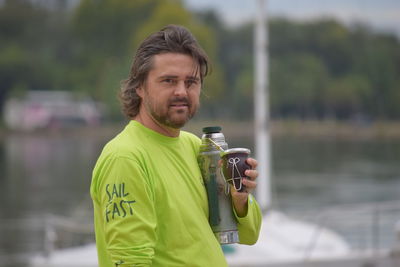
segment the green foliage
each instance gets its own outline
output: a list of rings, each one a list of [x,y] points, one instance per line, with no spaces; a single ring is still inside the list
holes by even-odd
[[[120,81],[126,77],[128,72],[133,51],[131,44],[136,32],[139,30],[144,21],[149,17],[158,1],[142,0],[129,1],[111,0],[100,0],[96,1],[88,0],[82,0],[75,10],[73,10],[70,21],[70,26],[71,34],[74,39],[74,53],[70,63],[73,67],[70,73],[71,79],[75,81],[71,89],[84,91],[100,101],[105,102],[111,114],[119,113],[119,107],[117,99],[117,95]]]
[[[115,0],[101,0],[97,1],[87,0],[82,0],[74,12],[72,17],[71,24],[72,30],[81,50],[84,52],[92,51],[87,56],[95,57],[96,56],[106,57],[114,56],[120,58],[124,57],[131,51],[130,42],[135,32],[139,30],[144,21],[149,17],[157,1],[143,0],[127,1]]]
[[[321,91],[323,91],[326,84],[329,79],[329,75],[321,59],[315,55],[307,53],[289,53],[276,60],[272,61],[271,68],[271,95],[272,109],[284,115],[290,115],[292,109],[295,109],[297,114],[302,117],[315,116],[316,111],[315,107],[319,104]]]
[[[46,22],[48,16],[47,12],[33,6],[30,2],[19,0],[13,1],[9,0],[4,2],[0,8],[0,113],[3,104],[8,94],[14,90],[20,91],[22,87],[36,89],[46,84],[45,74],[44,70],[45,66],[44,62],[39,55],[41,54],[39,36],[47,31]]]
[[[84,88],[99,100],[106,102],[112,113],[118,113],[119,107],[116,97],[120,81],[127,78],[134,51],[140,42],[150,34],[169,24],[182,24],[191,30],[208,53],[215,54],[216,43],[208,38],[213,34],[208,28],[195,21],[191,13],[185,9],[180,1],[143,0],[135,1],[105,0],[95,1],[83,0],[74,12],[71,22],[72,31],[76,39],[77,50],[76,55],[76,68],[75,79],[80,84],[80,88]],[[220,92],[222,88],[218,72],[207,82],[207,89],[211,87],[211,92]],[[212,93],[213,97],[218,94]]]
[[[400,42],[395,37],[375,34],[363,26],[358,25],[352,28],[347,28],[333,20],[317,21],[305,23],[292,23],[286,20],[276,19],[270,23],[270,30],[271,40],[270,44],[271,64],[271,86],[272,112],[275,116],[311,116],[320,118],[333,117],[340,119],[348,119],[360,115],[371,118],[398,118],[400,107],[396,90],[399,86],[398,74],[400,73]]]
[[[71,90],[89,95],[105,103],[112,114],[119,117],[119,106],[116,96],[121,81],[127,77],[134,52],[140,42],[151,33],[168,24],[181,24],[192,31],[212,61],[212,73],[204,82],[202,94],[202,106],[200,116],[251,119],[253,115],[254,58],[253,51],[253,23],[247,23],[232,29],[223,24],[216,13],[208,10],[196,14],[186,9],[182,0],[81,0],[73,10],[48,8],[28,0],[4,0],[0,6],[0,112],[6,96],[22,94],[25,90]],[[271,113],[274,117],[328,118],[349,119],[359,115],[373,119],[400,119],[400,41],[392,35],[375,33],[363,25],[345,26],[332,19],[300,23],[281,18],[274,18],[269,23],[269,74]]]

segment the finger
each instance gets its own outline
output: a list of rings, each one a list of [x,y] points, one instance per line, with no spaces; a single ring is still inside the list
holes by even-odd
[[[249,179],[254,181],[255,180],[257,179],[258,175],[258,171],[256,170],[247,170],[246,169],[245,174]]]
[[[231,185],[230,188],[231,186],[231,192],[232,198],[235,193],[235,195],[238,194],[248,194],[248,191],[245,185],[242,182],[242,186],[241,191],[237,191],[235,187],[236,186]]]
[[[252,169],[256,169],[256,168],[258,165],[258,161],[253,158],[247,158],[246,163],[250,165]]]
[[[246,200],[248,196],[249,192],[248,192],[246,187],[245,190],[241,192],[236,191],[236,190],[232,185],[231,191],[231,195],[233,199],[240,200]]]
[[[242,184],[244,185],[248,192],[250,192],[254,190],[257,186],[257,182],[246,179],[243,179]]]

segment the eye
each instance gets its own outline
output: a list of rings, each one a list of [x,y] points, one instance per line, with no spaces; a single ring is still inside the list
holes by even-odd
[[[188,79],[190,80],[186,80],[185,83],[186,87],[188,88],[192,86],[193,85],[197,85],[198,83],[198,81],[194,79]]]
[[[169,78],[166,78],[162,80],[163,83],[170,84],[174,84],[177,82],[173,79]]]

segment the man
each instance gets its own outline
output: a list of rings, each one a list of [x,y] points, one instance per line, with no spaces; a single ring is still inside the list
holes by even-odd
[[[218,267],[227,265],[221,248],[214,235],[208,222],[208,210],[207,197],[197,160],[200,143],[200,138],[179,129],[195,114],[199,104],[199,97],[203,80],[208,72],[208,60],[206,55],[188,30],[180,26],[170,25],[146,38],[138,49],[128,78],[123,84],[120,96],[124,112],[131,119],[125,129],[105,146],[94,169],[91,190],[94,207],[96,240],[100,267],[121,266],[212,266]],[[257,204],[247,192],[237,192],[232,189],[232,200],[238,223],[240,242],[246,244],[254,244],[257,240],[261,222],[261,214]],[[248,159],[248,163],[254,168],[245,174],[251,179],[243,181],[249,192],[257,186],[255,180],[258,174],[254,169],[258,163],[253,159]]]

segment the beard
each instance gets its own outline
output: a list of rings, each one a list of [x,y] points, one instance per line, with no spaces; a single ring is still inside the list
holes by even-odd
[[[155,103],[151,98],[147,97],[144,105],[151,117],[156,120],[160,124],[171,128],[178,129],[182,128],[196,113],[199,105],[198,103],[193,103],[186,97],[176,97],[172,98],[168,101],[166,105],[160,105]],[[183,103],[184,106],[180,108],[175,108],[176,104],[182,105]]]

